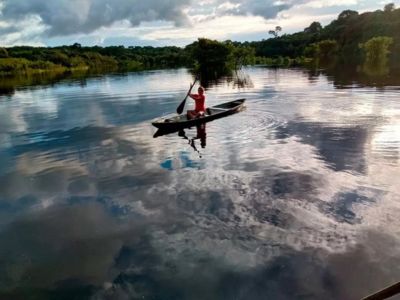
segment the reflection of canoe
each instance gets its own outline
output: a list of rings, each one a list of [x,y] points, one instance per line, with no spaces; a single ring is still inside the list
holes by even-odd
[[[188,120],[186,114],[172,117],[168,118],[164,118],[158,119],[152,123],[156,127],[163,130],[172,130],[178,128],[182,128],[194,126],[200,124],[214,120],[237,112],[243,109],[244,105],[245,99],[240,99],[233,101],[224,103],[213,107],[207,108],[206,114],[202,117],[197,118]]]

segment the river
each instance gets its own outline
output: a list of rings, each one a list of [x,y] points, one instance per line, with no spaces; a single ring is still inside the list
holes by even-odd
[[[254,67],[244,69],[236,76],[206,83],[207,106],[246,97],[246,109],[240,113],[208,123],[200,134],[195,128],[154,138],[155,130],[150,120],[175,111],[193,79],[186,69],[155,71],[65,79],[40,85],[18,86],[0,95],[0,299],[211,299],[358,299],[400,280],[400,82],[342,78],[322,71],[312,72],[302,69],[277,69]]]

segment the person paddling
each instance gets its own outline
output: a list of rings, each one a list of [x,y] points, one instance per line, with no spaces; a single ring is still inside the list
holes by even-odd
[[[192,119],[200,117],[204,115],[206,110],[205,101],[205,92],[204,88],[200,86],[198,89],[198,94],[189,94],[189,97],[192,98],[195,102],[195,109],[193,110],[189,110],[187,111],[187,115],[188,119]]]

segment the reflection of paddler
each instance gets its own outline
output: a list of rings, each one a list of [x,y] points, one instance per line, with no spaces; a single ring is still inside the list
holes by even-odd
[[[197,133],[196,137],[190,139],[187,137],[185,132],[184,129],[180,129],[178,132],[178,136],[182,137],[187,140],[189,141],[189,145],[197,152],[200,154],[200,158],[201,156],[201,154],[196,147],[195,142],[196,139],[200,139],[200,143],[202,148],[205,148],[206,146],[206,125],[205,123],[197,126],[196,125]]]
[[[202,124],[197,126],[197,134],[196,138],[201,140],[200,141],[201,147],[204,148],[206,147],[206,124],[204,123]]]

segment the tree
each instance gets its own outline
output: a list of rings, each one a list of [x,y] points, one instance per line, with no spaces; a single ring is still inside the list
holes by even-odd
[[[318,53],[319,49],[317,43],[313,43],[305,48],[303,54],[304,56],[310,58],[319,56],[318,55]]]
[[[337,42],[334,40],[324,40],[317,43],[314,43],[305,49],[319,58],[324,59],[329,59],[334,57],[337,53],[339,47],[338,46]]]
[[[339,20],[346,20],[352,17],[355,17],[359,15],[360,14],[356,11],[350,10],[347,10],[343,11],[343,12],[339,14],[338,19]]]
[[[82,47],[80,43],[75,43],[72,45],[72,48],[77,49],[83,48]]]
[[[363,67],[363,71],[370,76],[381,76],[389,74],[388,61],[388,54],[390,53],[389,48],[393,42],[393,38],[384,36],[381,36],[372,38],[365,43],[359,46],[364,50],[365,54],[365,59]]]
[[[384,12],[391,12],[395,10],[395,4],[393,3],[388,3],[390,4],[386,4],[384,7]]]
[[[1,48],[0,46],[0,58],[7,58],[9,56],[8,53],[7,49],[5,48]]]
[[[323,28],[322,29],[322,25],[318,22],[314,22],[312,23],[311,23],[309,27],[305,28],[304,31],[306,33],[313,34],[317,34],[321,32]]]
[[[269,32],[269,34],[274,36],[275,38],[279,36],[279,32],[282,31],[282,27],[278,26],[277,27],[276,25],[275,30],[269,30],[268,34]]]
[[[229,44],[223,43],[217,41],[204,38],[199,38],[197,41],[187,46],[186,50],[190,52],[193,59],[197,62],[200,67],[204,70],[216,69],[221,70],[226,68],[229,61],[229,57],[231,54],[232,49]]]
[[[233,68],[236,70],[240,69],[243,65],[249,64],[253,63],[253,62],[255,58],[255,52],[254,48],[242,46],[234,46],[232,50],[231,57],[230,61],[233,63]]]
[[[360,48],[364,50],[365,54],[365,63],[370,64],[379,64],[386,63],[389,52],[390,54],[389,48],[393,42],[393,38],[384,36],[380,36],[372,38],[365,43],[364,44],[360,44]]]
[[[334,40],[323,40],[317,44],[318,46],[318,52],[320,57],[324,58],[328,58],[332,57],[337,54],[338,49],[338,45],[336,41]]]

